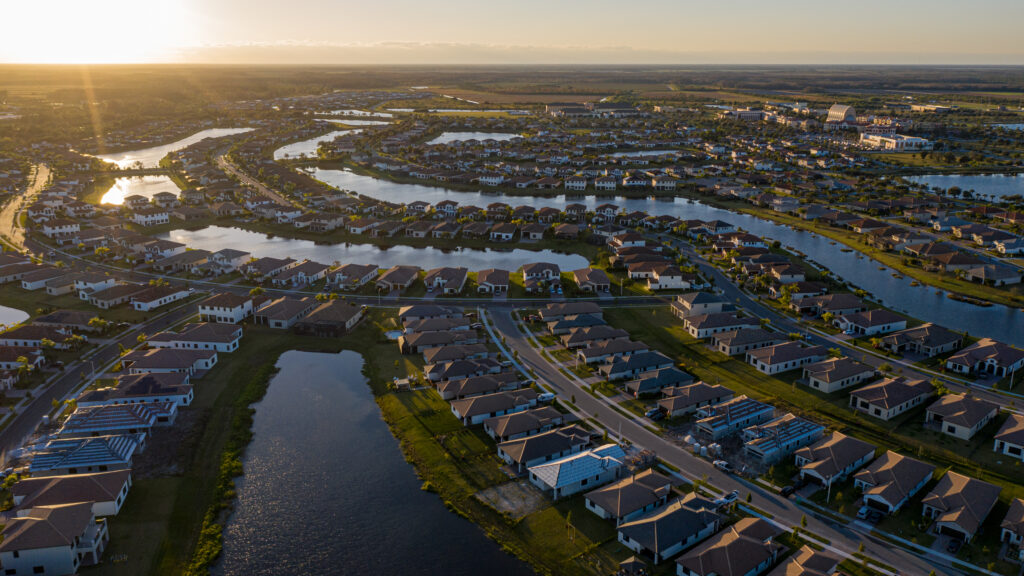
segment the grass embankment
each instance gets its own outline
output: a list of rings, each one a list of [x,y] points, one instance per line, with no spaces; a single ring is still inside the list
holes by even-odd
[[[917,457],[943,468],[951,467],[959,472],[1003,487],[1002,500],[1008,502],[1011,498],[1024,496],[1024,487],[1020,483],[1020,467],[993,453],[991,449],[991,438],[1005,419],[1005,414],[979,432],[971,442],[965,442],[923,428],[924,406],[912,410],[889,422],[881,421],[848,408],[849,390],[825,394],[795,383],[800,374],[795,370],[776,377],[763,374],[738,357],[733,358],[712,350],[686,333],[680,321],[673,317],[667,306],[650,308],[604,309],[605,318],[611,325],[628,330],[633,338],[646,343],[680,362],[700,379],[711,384],[721,384],[733,390],[818,422],[831,428],[870,442],[878,447]]]
[[[343,346],[336,340],[296,336],[288,332],[248,326],[240,349],[234,353],[221,355],[219,364],[203,378],[195,382],[195,399],[187,411],[194,412],[195,426],[190,430],[161,430],[158,434],[181,433],[182,438],[176,459],[181,471],[176,475],[134,479],[132,490],[120,514],[110,519],[111,540],[106,558],[124,557],[123,561],[105,563],[94,570],[98,574],[133,576],[138,574],[177,575],[185,573],[192,564],[197,543],[203,541],[202,557],[212,550],[212,526],[203,522],[212,509],[223,510],[223,505],[232,495],[222,480],[236,470],[224,468],[232,458],[239,458],[247,441],[245,419],[251,417],[249,404],[262,396],[273,365],[279,355],[291,349],[330,352],[338,352]]]
[[[884,251],[864,243],[861,236],[853,232],[836,228],[790,215],[749,207],[735,208],[736,210],[778,223],[813,232],[846,245],[885,265],[894,269],[924,284],[950,292],[995,303],[1018,308],[1024,304],[1024,286],[1019,285],[1003,288],[987,286],[958,278],[954,274],[933,272],[909,265],[903,263],[903,257],[897,253]]]
[[[223,356],[218,366],[196,384],[195,399],[189,410],[198,412],[196,428],[183,440],[180,453],[182,472],[175,476],[136,479],[124,509],[110,521],[111,539],[106,558],[125,557],[124,561],[104,563],[94,573],[114,575],[202,573],[219,552],[221,527],[234,496],[232,479],[240,472],[241,456],[249,439],[253,403],[263,396],[277,356],[291,349],[331,352],[347,349],[361,353],[366,361],[364,371],[384,418],[427,488],[437,493],[452,511],[476,523],[506,550],[531,563],[541,574],[608,574],[629,552],[615,541],[614,527],[585,510],[581,496],[548,504],[518,520],[500,513],[475,497],[478,491],[510,481],[500,470],[493,441],[477,428],[465,429],[451,413],[448,404],[432,389],[398,393],[391,389],[391,378],[421,371],[421,357],[400,355],[396,346],[382,335],[395,325],[392,311],[374,308],[352,333],[337,339],[311,338],[266,328],[248,327],[240,350]]]
[[[234,479],[243,473],[242,454],[252,437],[252,427],[255,410],[251,405],[261,399],[265,394],[272,376],[276,371],[274,363],[267,363],[258,368],[248,381],[235,401],[230,430],[221,459],[220,467],[213,496],[214,500],[206,511],[192,560],[185,574],[196,575],[206,574],[222,551],[223,541],[223,522],[224,513],[231,508],[236,494]]]

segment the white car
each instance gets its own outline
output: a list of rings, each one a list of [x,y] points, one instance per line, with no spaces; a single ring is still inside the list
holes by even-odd
[[[739,496],[739,492],[735,490],[713,501],[716,506],[720,507],[728,505],[738,500]]]
[[[716,460],[712,463],[715,467],[724,472],[731,472],[734,470],[728,461],[722,460]]]

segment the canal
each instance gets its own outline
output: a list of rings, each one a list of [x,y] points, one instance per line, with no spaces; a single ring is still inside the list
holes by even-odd
[[[555,252],[551,250],[532,251],[522,249],[496,250],[463,249],[447,250],[431,247],[414,247],[401,245],[384,248],[368,244],[320,244],[307,240],[268,236],[264,234],[237,228],[211,226],[197,230],[175,230],[157,236],[185,244],[192,248],[206,249],[212,252],[226,248],[243,249],[258,257],[309,259],[325,264],[342,263],[375,264],[383,269],[396,265],[415,265],[425,269],[447,266],[468,268],[471,272],[494,267],[514,271],[524,264],[535,262],[548,262],[556,264],[563,270],[572,270],[586,267],[589,261],[581,255]]]
[[[550,206],[561,209],[568,203],[581,203],[592,209],[602,203],[612,203],[628,211],[640,210],[653,215],[666,214],[685,219],[720,220],[729,222],[759,236],[768,237],[800,252],[813,261],[831,270],[835,276],[869,292],[882,303],[900,312],[954,329],[966,331],[973,336],[987,336],[1024,347],[1024,313],[1020,309],[999,305],[981,307],[948,298],[946,293],[927,286],[912,286],[913,280],[827,238],[749,215],[737,213],[683,198],[615,198],[588,196],[508,196],[478,192],[460,192],[438,187],[393,182],[354,173],[347,170],[329,170],[316,168],[311,171],[312,176],[340,189],[349,190],[382,200],[405,203],[421,200],[434,204],[442,200],[454,200],[463,205],[485,206],[494,202],[504,202],[514,206],[529,204],[535,208]]]

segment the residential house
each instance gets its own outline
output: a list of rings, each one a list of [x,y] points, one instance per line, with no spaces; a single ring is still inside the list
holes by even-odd
[[[758,576],[772,567],[786,548],[774,540],[783,532],[773,524],[764,519],[747,517],[740,520],[711,537],[703,543],[677,560],[676,575],[681,576]]]
[[[611,283],[606,273],[602,270],[589,267],[573,271],[574,280],[581,291],[588,292],[610,292]]]
[[[655,564],[668,559],[710,537],[719,529],[721,518],[714,512],[710,510],[710,502],[693,493],[677,500],[640,518],[618,525],[618,541],[635,552],[652,555]]]
[[[64,438],[51,440],[45,444],[43,448],[34,451],[29,469],[31,476],[36,477],[101,472],[130,469],[133,454],[142,449],[144,439],[142,435],[119,435],[82,438]]]
[[[537,405],[537,394],[531,387],[522,389],[470,397],[457,400],[451,402],[451,412],[466,426],[480,424],[487,419],[527,410]]]
[[[847,357],[831,358],[806,366],[803,371],[803,380],[808,386],[826,393],[832,393],[864,382],[874,377],[876,373],[874,368]]]
[[[408,266],[396,265],[385,272],[377,279],[376,286],[379,291],[391,292],[396,290],[401,291],[408,289],[419,277],[420,269],[418,266]]]
[[[922,355],[928,358],[954,351],[960,346],[963,340],[962,336],[945,328],[931,323],[927,323],[920,326],[906,329],[882,337],[881,347],[893,353],[900,354],[910,353]]]
[[[1018,547],[1017,555],[1019,559],[1024,559],[1024,499],[1016,498],[1011,503],[1009,509],[1000,526],[1001,532],[1000,541]]]
[[[671,305],[673,313],[677,318],[683,319],[693,316],[721,313],[725,311],[727,306],[731,306],[726,299],[720,296],[706,292],[693,292],[676,296]]]
[[[636,519],[653,510],[665,505],[672,494],[672,480],[652,469],[648,469],[587,493],[584,498],[586,508],[603,519],[615,521],[616,525]]]
[[[999,405],[976,397],[962,394],[946,394],[927,407],[925,420],[926,424],[936,428],[943,433],[964,440],[969,440],[982,428],[994,419],[999,411]]]
[[[108,528],[105,520],[95,518],[90,501],[37,507],[26,510],[24,515],[8,520],[2,532],[2,542],[0,546],[0,558],[6,574],[17,575],[42,574],[61,576],[75,574],[82,567],[97,564],[109,540]]]
[[[694,377],[674,367],[669,367],[642,373],[640,377],[626,383],[625,388],[627,392],[637,398],[644,396],[659,394],[666,388],[684,387],[694,383]]]
[[[768,422],[747,427],[743,430],[744,454],[749,462],[763,466],[769,466],[792,454],[797,450],[819,440],[824,432],[824,427],[791,414],[787,414]]]
[[[253,298],[249,296],[243,296],[226,292],[211,296],[198,304],[198,312],[200,321],[233,324],[238,324],[253,314]]]
[[[633,353],[608,363],[600,367],[600,372],[607,380],[616,380],[634,377],[646,372],[668,368],[673,365],[673,361],[662,353],[655,351]]]
[[[17,518],[29,515],[32,508],[43,506],[55,506],[90,501],[93,514],[97,517],[115,516],[120,510],[132,484],[130,469],[117,471],[59,476],[47,476],[36,478],[22,478],[9,489]]]
[[[323,337],[338,337],[351,331],[363,316],[364,307],[353,304],[340,300],[329,300],[312,309],[309,313],[294,323],[295,333]]]
[[[712,344],[718,351],[731,356],[739,354],[744,354],[749,351],[776,345],[788,341],[783,334],[776,332],[770,332],[760,327],[752,327],[718,333],[712,336]]]
[[[1024,367],[1024,351],[989,338],[982,338],[977,342],[967,347],[948,358],[945,365],[947,369],[962,374],[992,374],[1002,378]]]
[[[565,420],[564,415],[553,407],[547,406],[542,406],[528,410],[485,419],[483,425],[484,431],[498,443],[545,432],[563,424]]]
[[[1012,457],[1017,460],[1024,460],[1024,415],[1011,413],[994,438],[994,446],[993,450],[998,453]]]
[[[949,536],[965,541],[970,541],[996,504],[1002,489],[998,486],[962,475],[949,470],[931,492],[922,499],[923,508],[922,515],[935,521],[932,530],[938,534]]]
[[[900,510],[919,491],[932,480],[936,466],[888,450],[868,466],[854,475],[854,487],[861,491],[863,504],[872,509],[888,514],[892,514]]]
[[[730,311],[718,313],[702,314],[687,316],[683,322],[688,333],[695,338],[701,339],[710,337],[716,334],[757,327],[761,324],[757,319],[749,317],[740,317]]]
[[[581,427],[574,425],[563,427],[537,434],[529,435],[499,443],[497,447],[498,456],[517,473],[523,473],[529,468],[581,452],[590,444],[590,433]]]
[[[459,294],[463,291],[468,275],[468,270],[464,267],[452,268],[454,267],[442,267],[427,271],[424,280],[428,292],[439,288],[442,294]]]
[[[793,341],[753,350],[746,352],[747,362],[762,372],[770,375],[784,372],[798,368],[805,365],[821,361],[828,356],[827,350],[821,346],[805,346],[799,342]]]
[[[717,440],[739,432],[745,428],[766,422],[772,419],[774,415],[774,407],[754,400],[745,395],[741,395],[730,400],[697,408],[696,413],[697,420],[694,427],[695,432],[713,440]]]
[[[602,446],[529,468],[529,478],[531,483],[556,500],[594,487],[598,487],[618,479],[625,463],[625,452],[618,444],[607,444]]]
[[[328,280],[329,283],[343,290],[354,290],[366,284],[377,277],[378,269],[376,265],[345,264],[329,273]]]
[[[154,373],[144,372],[137,374],[126,374],[118,376],[115,386],[88,390],[79,395],[76,401],[78,407],[143,403],[173,403],[180,407],[189,406],[194,396],[188,373]]]
[[[795,463],[800,469],[800,479],[815,482],[826,487],[843,480],[873,459],[876,448],[868,443],[845,435],[839,432],[835,432],[813,445],[799,449],[795,454]]]
[[[835,323],[840,329],[847,333],[863,336],[872,336],[905,329],[907,324],[906,318],[883,308],[839,316]]]
[[[664,397],[657,402],[659,408],[669,417],[677,417],[696,412],[698,409],[728,401],[734,397],[734,391],[720,385],[710,385],[703,382],[699,382],[686,386],[667,388],[663,390]]]
[[[509,273],[507,270],[493,269],[480,270],[477,274],[477,284],[479,293],[500,294],[507,294],[509,287]]]
[[[153,347],[162,348],[213,350],[223,353],[229,353],[238,349],[243,333],[242,328],[231,324],[209,323],[189,323],[176,332],[161,332],[149,337],[148,344]]]
[[[288,296],[284,296],[271,301],[260,307],[254,314],[254,323],[277,329],[288,329],[314,309],[319,304],[314,298],[308,297],[297,298]]]
[[[922,403],[935,392],[932,386],[927,380],[908,380],[902,377],[884,379],[851,392],[850,403],[851,408],[867,413],[877,418],[887,421]]]

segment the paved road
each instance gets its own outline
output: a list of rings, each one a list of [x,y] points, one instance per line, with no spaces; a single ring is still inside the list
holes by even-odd
[[[519,362],[527,368],[536,372],[538,379],[544,381],[563,400],[575,399],[575,405],[582,412],[598,420],[614,435],[621,431],[621,436],[636,446],[652,450],[663,460],[683,471],[686,476],[696,480],[706,475],[711,484],[725,491],[738,490],[743,498],[750,491],[753,506],[772,515],[776,521],[789,526],[798,526],[802,517],[807,516],[809,530],[832,542],[835,548],[848,554],[856,553],[860,543],[864,543],[866,555],[900,570],[902,574],[926,575],[933,569],[940,574],[958,574],[954,570],[934,565],[937,559],[927,562],[920,558],[860,532],[852,526],[836,527],[816,519],[811,512],[803,510],[793,502],[759,486],[720,472],[707,461],[694,456],[685,449],[649,430],[637,418],[624,416],[593,396],[543,358],[518,328],[509,309],[499,309],[491,307],[490,311],[494,327],[505,339],[505,345],[518,353]]]
[[[294,201],[283,196],[261,182],[250,176],[229,161],[226,156],[221,155],[216,158],[217,166],[238,178],[244,184],[250,186],[263,195],[282,205],[293,205],[301,207],[301,205]]]
[[[6,238],[9,243],[19,247],[24,245],[25,233],[19,222],[19,216],[22,212],[34,199],[37,194],[47,185],[50,175],[50,169],[44,164],[39,164],[34,167],[34,171],[31,182],[24,193],[5,204],[0,211],[0,236]]]

